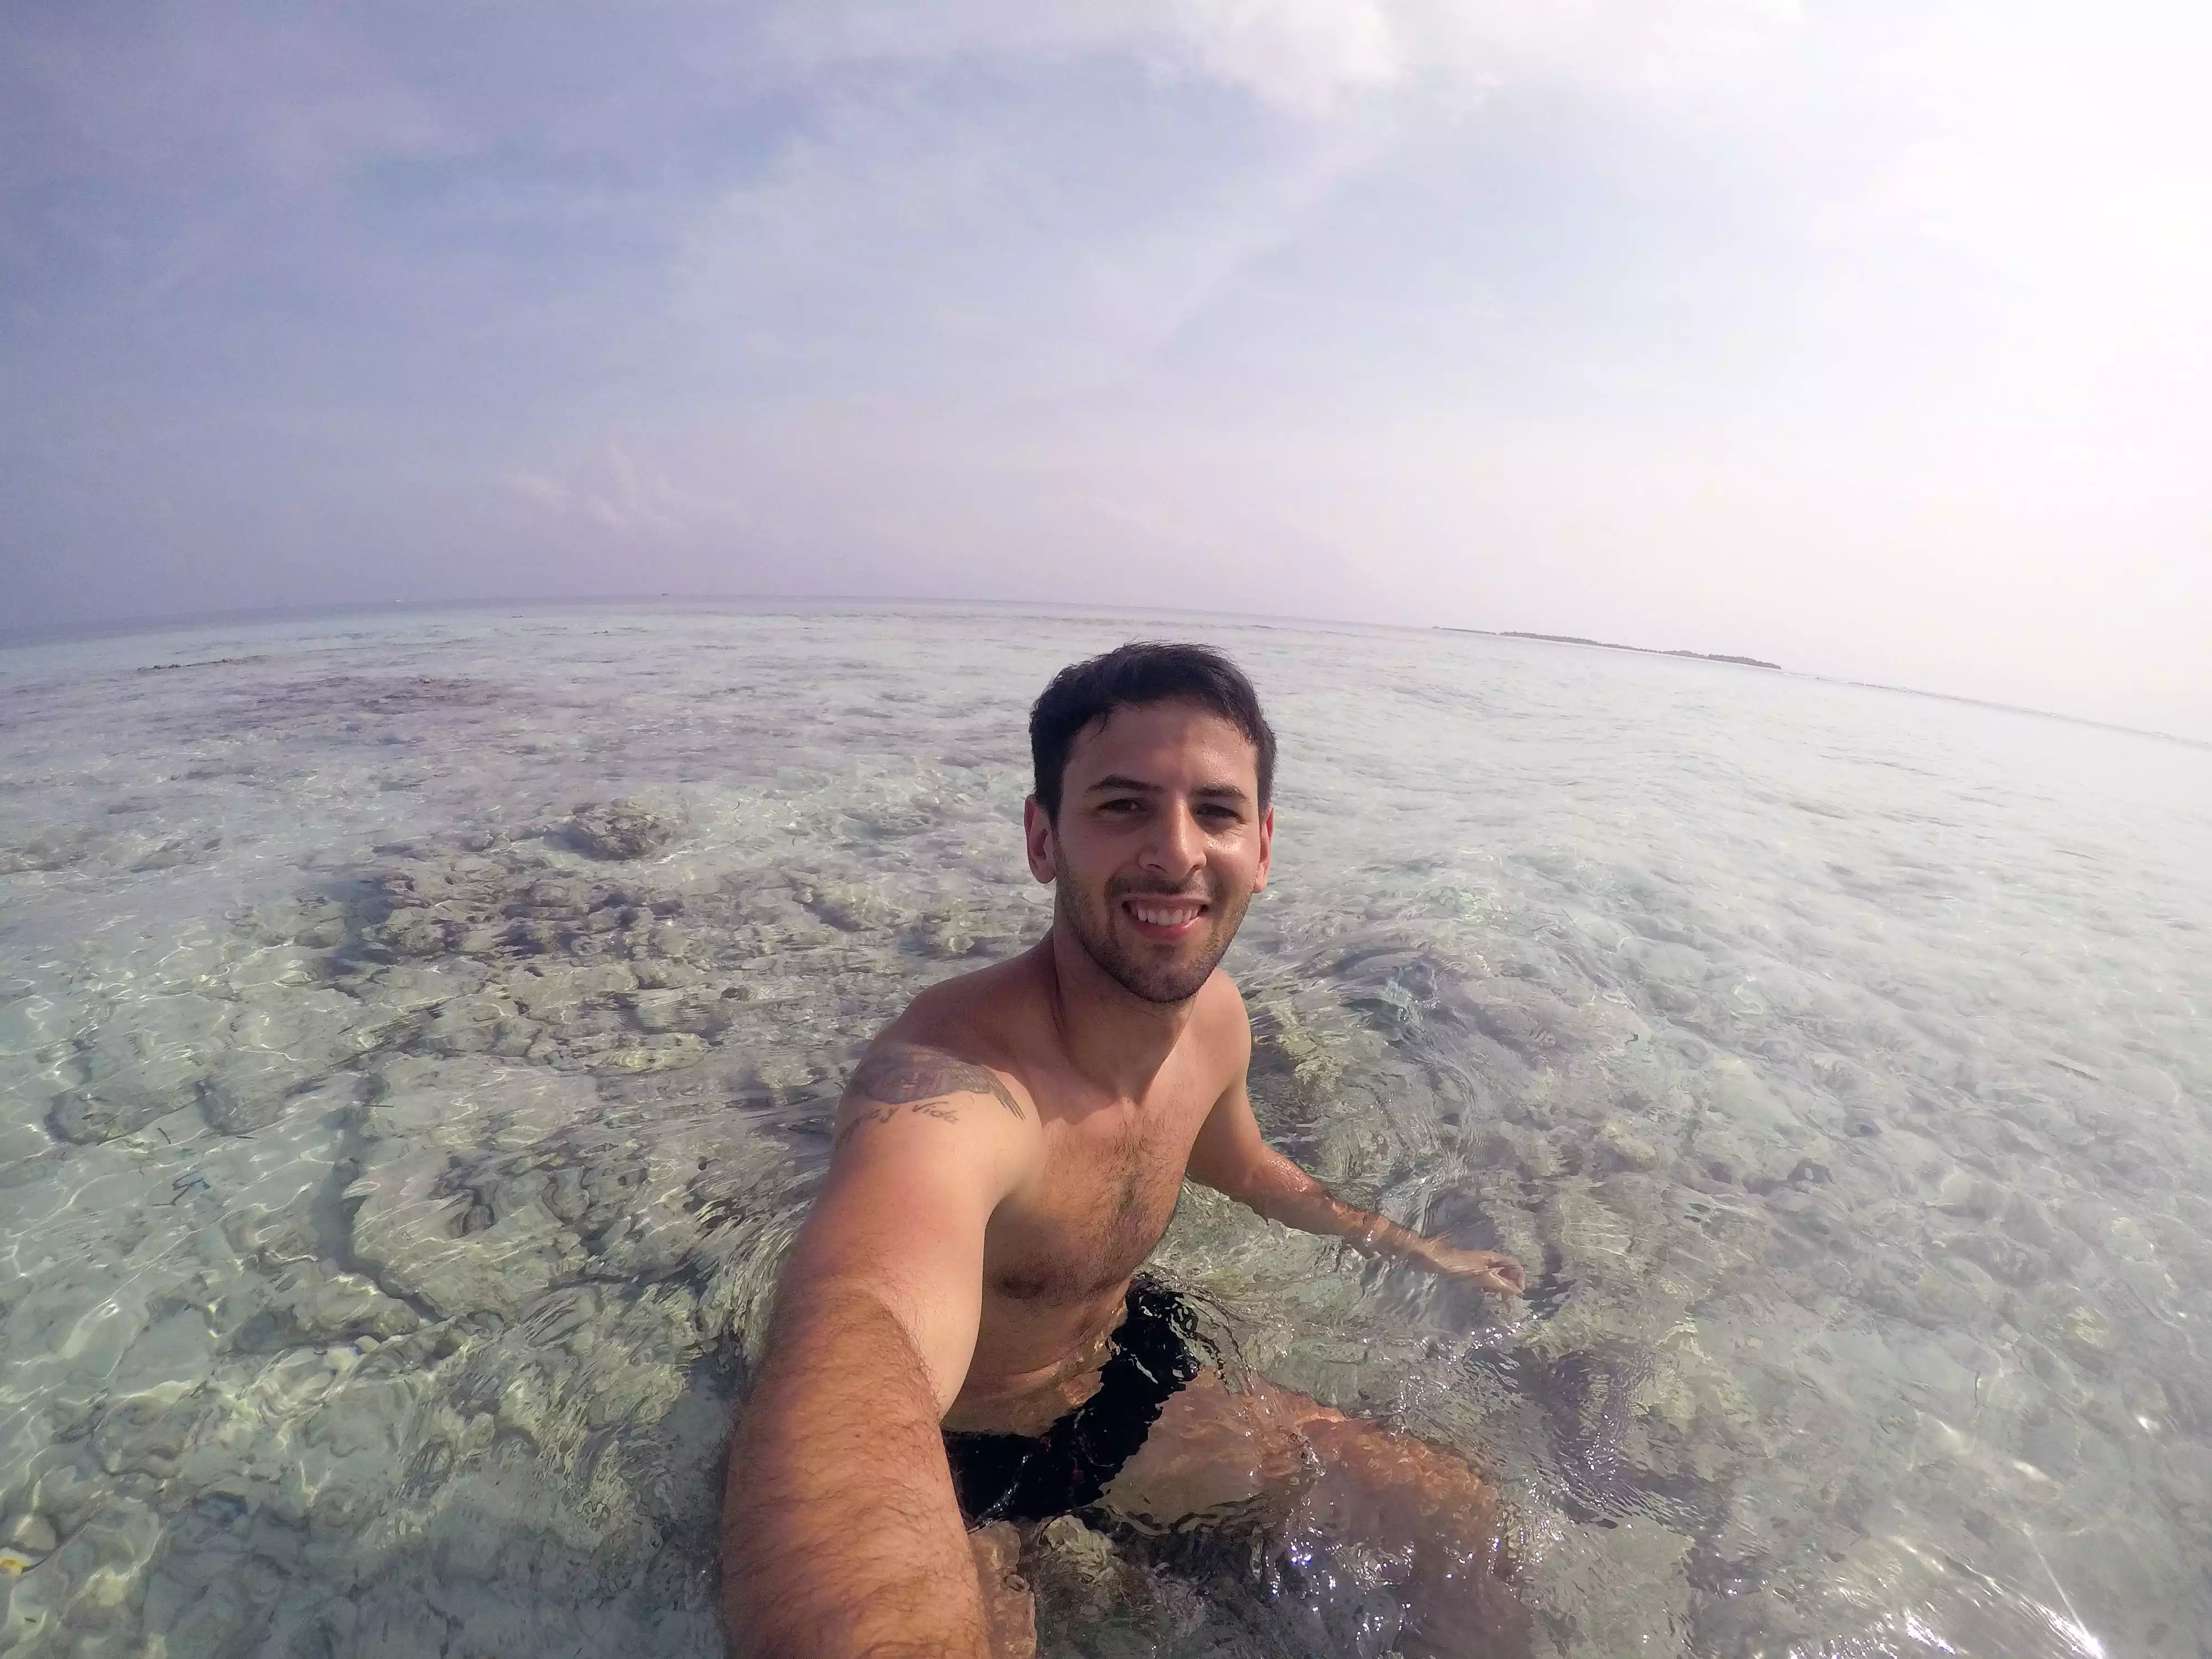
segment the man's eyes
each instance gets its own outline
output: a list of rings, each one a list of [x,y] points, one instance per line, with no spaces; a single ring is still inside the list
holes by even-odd
[[[1242,822],[1242,815],[1233,807],[1216,803],[1208,803],[1193,808],[1194,817],[1219,824],[1227,824]],[[1101,803],[1098,809],[1101,812],[1124,816],[1150,811],[1150,803],[1137,798],[1113,798]]]

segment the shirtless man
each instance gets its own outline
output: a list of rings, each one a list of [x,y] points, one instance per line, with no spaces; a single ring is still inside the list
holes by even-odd
[[[1217,966],[1269,868],[1274,741],[1248,680],[1221,655],[1195,646],[1132,645],[1061,672],[1031,712],[1036,792],[1024,806],[1030,870],[1057,890],[1051,931],[1021,956],[927,989],[872,1045],[837,1109],[830,1170],[787,1260],[767,1346],[732,1449],[724,1510],[723,1576],[731,1650],[746,1659],[981,1658],[1034,1647],[1004,1525],[970,1538],[966,1524],[1030,1521],[1094,1505],[1152,1530],[1213,1512],[1358,1541],[1402,1563],[1413,1613],[1398,1644],[1411,1651],[1489,1653],[1517,1646],[1524,1616],[1500,1585],[1499,1513],[1492,1492],[1452,1454],[1264,1383],[1224,1384],[1176,1297],[1137,1273],[1169,1225],[1186,1175],[1276,1220],[1516,1297],[1523,1274],[1510,1257],[1444,1244],[1344,1204],[1261,1139],[1245,1089],[1251,1032],[1238,991]]]

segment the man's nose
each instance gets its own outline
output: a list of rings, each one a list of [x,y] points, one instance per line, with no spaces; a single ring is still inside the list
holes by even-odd
[[[1156,819],[1156,831],[1146,850],[1145,864],[1180,880],[1202,866],[1205,855],[1203,831],[1186,803],[1175,802]]]

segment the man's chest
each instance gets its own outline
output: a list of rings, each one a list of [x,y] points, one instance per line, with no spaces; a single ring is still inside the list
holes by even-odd
[[[1020,1301],[1067,1302],[1084,1300],[1127,1279],[1149,1255],[1172,1219],[1193,1142],[1210,1103],[1195,1097],[1191,1096],[1146,1103],[1145,1108],[1106,1108],[1053,1123],[1039,1176],[994,1218],[987,1237],[986,1279],[993,1291]]]

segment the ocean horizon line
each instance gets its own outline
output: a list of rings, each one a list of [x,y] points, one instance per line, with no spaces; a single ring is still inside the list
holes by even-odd
[[[294,622],[520,609],[552,611],[637,607],[770,615],[786,610],[834,614],[842,610],[872,614],[919,609],[953,615],[978,612],[1083,618],[1158,617],[1316,632],[1479,637],[1548,647],[1620,652],[1723,667],[1748,667],[1801,680],[1931,699],[2061,722],[2212,751],[2212,739],[2002,700],[1796,669],[1744,655],[1639,646],[1571,635],[1440,623],[1422,624],[1200,608],[898,595],[876,597],[831,594],[684,594],[666,592],[549,597],[485,596],[431,600],[392,600],[224,610],[0,629],[0,651],[127,638],[169,631]]]

